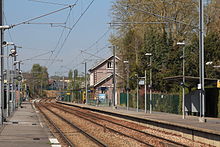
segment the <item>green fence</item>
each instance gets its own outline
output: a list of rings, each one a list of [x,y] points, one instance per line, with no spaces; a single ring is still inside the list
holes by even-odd
[[[62,96],[62,101],[70,102],[81,103],[85,103],[85,92],[81,91],[69,91],[67,92],[68,91],[60,93],[61,98]],[[92,93],[88,92],[87,95],[88,93],[88,104],[98,106],[109,106],[111,105],[111,101],[108,99],[107,98],[103,100],[99,100],[94,98],[94,94],[93,96]],[[69,95],[66,94],[69,93]]]
[[[92,99],[88,99],[88,104],[96,106],[111,106],[111,101],[108,100],[110,99],[106,99],[102,101],[97,100],[99,99],[94,99],[90,98]]]
[[[158,93],[153,93],[152,96],[152,109],[153,111],[164,112],[178,114],[179,96],[179,95],[164,94]],[[129,96],[129,107],[137,108],[137,96],[135,93],[133,94],[130,93]],[[125,106],[127,106],[127,94],[125,93],[120,93],[120,105]],[[139,95],[139,109],[144,109],[145,107],[145,99],[144,95],[142,96]],[[148,92],[147,97],[147,110],[149,110],[150,104],[150,95]]]

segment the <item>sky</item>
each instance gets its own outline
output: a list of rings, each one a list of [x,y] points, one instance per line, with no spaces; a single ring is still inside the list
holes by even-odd
[[[111,7],[114,0],[95,0],[91,5],[87,11],[85,11],[92,1],[93,0],[18,0],[4,0],[4,8],[5,24],[10,25],[16,25],[12,28],[5,31],[5,41],[10,42],[22,47],[17,49],[18,55],[17,59],[23,62],[21,66],[23,72],[29,72],[31,69],[33,64],[39,64],[48,68],[49,75],[62,75],[67,76],[70,69],[77,69],[81,72],[84,72],[84,63],[86,60],[88,67],[86,68],[91,68],[96,63],[113,54],[109,47],[110,45],[108,41],[110,35],[113,31],[109,24],[111,21]],[[38,19],[28,22],[28,24],[18,24],[20,23],[42,15],[46,14],[73,4],[77,4],[70,9],[69,7],[66,9]],[[11,49],[9,47],[5,49]],[[80,20],[80,16],[82,16]]]

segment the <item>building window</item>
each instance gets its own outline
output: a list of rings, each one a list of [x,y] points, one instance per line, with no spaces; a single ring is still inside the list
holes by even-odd
[[[107,68],[113,68],[113,63],[110,61],[108,61],[107,64]]]

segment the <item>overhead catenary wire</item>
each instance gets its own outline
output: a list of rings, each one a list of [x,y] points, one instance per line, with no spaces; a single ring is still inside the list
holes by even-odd
[[[52,56],[54,52],[55,52],[59,45],[61,41],[61,39],[64,33],[65,29],[66,28],[63,28],[58,40],[57,45],[56,43],[54,50],[53,48],[53,53],[52,51],[49,57],[50,60]],[[72,10],[71,8],[70,10],[65,21],[65,25],[66,24],[70,16],[70,14]],[[78,0],[74,3],[77,4]],[[44,65],[47,66],[47,65],[48,64]]]
[[[48,4],[59,5],[64,6],[68,6],[68,4],[64,4],[51,2],[44,1],[36,0],[29,0],[29,1],[43,3]]]
[[[45,25],[51,25],[51,26],[55,24],[66,24],[64,23],[51,22],[46,22],[48,23],[44,22],[28,22],[25,24],[36,24],[40,25],[38,24],[42,25],[40,24]]]
[[[30,21],[36,20],[42,18],[46,16],[49,16],[50,15],[66,9],[70,8],[70,11],[76,4],[77,3],[70,5],[65,5],[66,7],[60,9],[44,14],[37,17],[32,18],[22,22],[15,24],[14,24],[9,27],[14,27],[24,24],[48,24],[46,23],[34,23]],[[45,55],[51,53],[52,55],[54,51],[49,51],[49,52],[38,55],[31,58],[25,59],[23,61],[29,60],[37,57]],[[11,36],[10,29],[8,29],[9,36],[11,41],[13,42],[13,40]],[[4,16],[5,21],[8,25],[6,18],[4,14]],[[47,23],[51,25],[54,23]],[[56,24],[58,24],[57,22]],[[59,24],[61,24],[60,22]],[[63,22],[62,24],[64,24]],[[65,23],[66,25],[66,22]]]
[[[73,69],[81,65],[82,65],[82,63],[89,61],[91,61],[91,57],[95,57],[99,59],[98,60],[99,61],[103,60],[104,58],[97,56],[93,54],[89,53],[86,52],[86,53],[90,55],[87,59],[82,60],[84,61],[79,61],[81,62],[76,64],[71,68]],[[104,49],[109,45],[107,43],[106,45],[95,52],[95,54],[96,54]],[[95,60],[97,61],[97,60],[97,59],[92,59]],[[86,51],[82,51],[84,52]]]
[[[95,0],[92,0],[88,6],[83,12],[77,20],[73,25],[69,31],[69,32],[64,40],[62,45],[61,46],[61,47],[58,52],[57,54],[54,58],[54,59],[58,56],[64,45],[71,32],[75,26],[76,26],[83,16],[87,11]],[[53,64],[53,63],[54,62],[50,63]]]
[[[27,59],[24,61],[31,60],[36,60],[47,61],[51,59],[37,59],[29,58],[31,59]],[[56,59],[55,61],[63,62],[63,60],[61,59]]]
[[[137,11],[150,15],[160,18],[174,22],[185,25],[190,26],[194,28],[198,29],[198,26],[196,26],[186,23],[182,21],[176,20],[172,18],[164,16],[162,16],[158,14],[152,13],[148,11],[138,8],[133,7],[128,5],[121,4],[122,6],[127,7],[134,10],[135,11]]]
[[[80,50],[82,51],[78,54],[74,56],[76,57],[73,57],[75,62],[76,58],[80,57],[80,54],[82,54],[82,52],[86,51],[92,48],[93,47],[107,35],[112,28],[110,27],[103,33],[102,34],[95,42],[94,42],[87,48],[83,50]],[[98,53],[104,49],[109,46],[109,44],[105,44],[107,45],[103,45],[105,46],[101,48],[94,53],[92,54],[93,53],[88,53],[87,51],[87,53],[91,55],[82,61],[83,62],[89,61],[91,57],[96,57],[94,56],[93,55]],[[82,62],[75,64],[76,65],[72,68],[78,67],[81,63]],[[67,65],[66,63],[66,66],[72,63],[73,63],[73,60],[71,60],[71,63],[70,61]],[[116,38],[113,39],[116,40]]]
[[[100,37],[93,43],[87,48],[83,50],[78,54],[77,54],[74,59],[75,61],[77,57],[80,57],[80,53],[81,55],[82,51],[86,51],[90,49],[94,46],[102,39],[103,39],[104,36],[108,34],[107,33],[112,29],[110,28],[112,27],[108,28],[108,30],[104,32],[101,36],[102,37]],[[80,61],[80,63],[75,64],[72,68],[75,68],[79,66],[80,64],[81,66],[81,62],[83,62],[90,61],[91,56],[92,57],[96,57],[92,55],[97,54],[100,52],[104,49],[108,47],[110,45],[108,44],[107,44],[105,45],[101,48],[96,51],[95,53],[91,54],[89,54],[91,55],[82,61]],[[71,63],[73,63],[73,60],[70,61],[72,62],[69,62],[66,66],[70,64]],[[118,39],[114,38],[114,41]],[[110,53],[108,51],[106,55]]]
[[[29,60],[42,56],[46,55],[52,52],[53,51],[50,51],[43,53],[29,58],[21,60],[24,61]]]
[[[11,37],[10,29],[7,29],[7,31],[9,35],[10,41],[13,42],[12,35]],[[4,11],[3,14],[6,25],[7,23],[8,25],[6,17]]]
[[[11,27],[15,27],[23,24],[27,24],[32,21],[35,20],[39,19],[46,16],[53,14],[66,9],[74,7],[76,4],[72,4],[74,5],[69,5],[65,7],[51,12],[38,16],[24,21],[13,25],[11,25]]]
[[[82,51],[86,51],[90,49],[94,46],[101,40],[105,37],[110,30],[110,28],[108,28],[108,30],[104,32],[101,36],[102,37],[100,37],[92,44],[87,48],[84,50]]]
[[[94,42],[87,48],[83,50],[82,49],[81,52],[79,54],[75,55],[75,57],[79,57],[82,52],[83,51],[83,52],[86,51],[87,51],[93,47],[107,35],[111,29],[112,28],[108,28],[103,34],[102,32],[102,35]],[[72,62],[67,63],[67,65],[73,62],[73,60],[70,61]],[[97,51],[96,53],[98,53]],[[75,61],[75,58],[74,59]]]
[[[22,50],[29,50],[42,51],[52,51],[48,49],[38,48],[27,47],[23,46]]]
[[[104,59],[104,58],[91,53],[89,53],[85,51],[81,50],[81,54],[82,52],[92,56],[97,58]]]
[[[92,0],[87,7],[79,17],[77,20],[72,26],[68,33],[61,46],[58,52],[54,58],[55,60],[56,58],[57,57],[64,46],[70,34],[75,27],[81,19],[91,6],[94,2],[96,0]],[[51,65],[55,62],[52,62],[48,68],[48,70],[50,66],[51,68]]]

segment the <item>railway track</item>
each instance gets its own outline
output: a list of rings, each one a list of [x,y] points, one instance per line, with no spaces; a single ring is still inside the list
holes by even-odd
[[[55,107],[59,109],[62,109],[62,111],[73,114],[81,118],[96,124],[102,127],[124,136],[135,140],[139,142],[149,146],[154,146],[150,144],[143,141],[137,137],[128,135],[126,134],[111,128],[113,126],[109,127],[104,123],[105,124],[100,123],[100,120],[112,124],[110,125],[115,125],[114,129],[115,128],[122,127],[120,128],[125,129],[129,130],[125,132],[129,132],[131,131],[136,133],[140,133],[140,134],[145,136],[148,137],[153,140],[153,139],[157,139],[160,145],[171,146],[169,145],[176,146],[180,146],[187,147],[187,145],[181,143],[157,136],[143,131],[137,129],[129,126],[130,125],[125,125],[119,122],[114,121],[114,119],[110,118],[112,119],[105,118],[102,116],[96,114],[90,113],[86,113],[79,110],[81,109],[75,108],[77,109],[72,108],[72,109],[67,107],[63,108],[63,107],[52,104],[54,108]],[[74,109],[76,111],[71,111]],[[95,120],[97,121],[94,121]]]
[[[88,121],[97,125],[104,128],[106,130],[119,134],[123,136],[134,140],[146,146],[188,146],[184,144],[183,144],[170,140],[151,134],[122,124],[120,122],[116,122],[111,119],[105,118],[96,114],[89,113],[85,113],[85,109],[84,112],[82,111],[78,108],[69,108],[67,107],[63,108],[63,105],[51,103],[50,105],[55,108],[59,109],[67,113],[72,114],[84,120]],[[135,135],[131,135],[130,131],[133,134],[137,134]],[[127,130],[125,131],[120,131],[122,130]],[[121,129],[116,129],[119,128]]]
[[[43,114],[46,119],[52,126],[56,131],[57,133],[58,131],[59,135],[65,143],[67,146],[74,146],[74,145],[62,131],[61,129],[57,127],[55,123],[48,117],[44,111],[40,108],[42,106],[38,103],[37,105],[35,102],[35,105],[38,109]]]
[[[136,146],[163,146],[161,147],[168,146],[206,146],[206,145],[191,141],[192,140],[185,139],[185,141],[179,141],[183,138],[174,134],[158,135],[158,133],[153,133],[145,129],[150,129],[145,126],[141,126],[141,125],[112,117],[107,116],[92,112],[91,111],[78,108],[61,104],[55,102],[55,100],[50,100],[46,99],[41,101],[42,104],[45,110],[49,111],[51,114],[55,115],[59,114],[59,118],[60,117],[66,121],[72,124],[76,124],[83,132],[87,132],[87,134],[93,137],[98,140],[103,144],[96,146],[114,146],[110,140],[115,140],[111,138],[113,136],[117,138],[121,138],[120,142],[126,142],[121,140],[126,140],[129,142],[136,142]],[[111,133],[110,137],[105,137],[107,138],[100,137],[99,133],[105,136],[109,136],[105,134]],[[157,131],[162,134],[167,133],[165,132],[159,131],[151,128],[151,130]],[[98,132],[92,132],[88,128],[89,128],[94,130]],[[85,122],[87,125],[87,127],[84,127]],[[118,145],[116,142],[116,145],[121,146],[125,145]],[[129,146],[135,146],[133,145],[126,145]],[[106,142],[106,138],[109,139]],[[168,137],[164,137],[167,135]]]
[[[56,113],[51,110],[46,106],[44,105],[50,103],[51,100],[44,100],[38,103],[35,103],[35,104],[37,107],[42,113],[49,122],[56,130],[61,136],[64,142],[69,146],[78,146],[75,141],[74,139],[70,139],[71,137],[69,136],[72,136],[67,134],[69,133],[63,132],[61,128],[57,126],[57,124],[52,121],[55,121],[51,119],[51,116],[51,115],[53,115],[60,119],[60,120],[64,122],[73,128],[74,132],[77,131],[77,133],[83,134],[84,137],[89,140],[89,143],[86,140],[87,144],[91,144],[89,145],[94,146],[106,147],[108,145],[106,145],[102,142],[96,138],[87,133],[83,130],[77,126],[75,125],[70,121],[66,119],[62,116]],[[45,109],[48,113],[49,112],[51,113],[49,114],[46,114]],[[70,131],[71,130],[67,131],[70,132]]]

